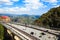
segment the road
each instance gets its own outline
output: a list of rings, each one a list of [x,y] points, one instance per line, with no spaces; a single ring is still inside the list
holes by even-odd
[[[60,35],[60,31],[49,29],[37,26],[33,25],[27,25],[27,27],[31,28],[35,29],[46,32],[56,35]],[[15,22],[12,24],[24,26],[26,27],[25,25],[20,23],[15,23]]]
[[[22,40],[39,40],[39,39],[33,36],[32,36],[29,34],[13,26],[5,23],[2,23],[2,25],[4,25],[7,29],[11,29],[9,30],[16,34],[17,34],[20,38],[21,36],[25,38]]]
[[[34,27],[36,26],[33,27],[29,26],[25,27],[27,26],[23,26],[15,24],[7,23],[8,24],[13,26],[18,29],[22,30],[27,33],[41,40],[56,40],[59,39],[55,36],[59,35],[60,31],[52,30],[44,28]],[[44,35],[40,34],[42,33],[46,34]],[[31,32],[35,33],[32,35]],[[59,33],[54,33],[57,32]],[[49,31],[46,31],[47,30]],[[51,32],[52,31],[54,32]],[[45,39],[43,39],[43,38],[44,38]],[[50,38],[51,39],[49,39],[49,38]]]

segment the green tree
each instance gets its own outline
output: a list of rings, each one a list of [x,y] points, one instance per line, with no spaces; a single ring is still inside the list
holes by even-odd
[[[4,38],[4,28],[0,23],[0,40],[3,40]]]
[[[59,7],[50,9],[47,13],[43,14],[40,18],[34,21],[35,24],[41,26],[47,26],[51,27],[60,28],[60,5]]]

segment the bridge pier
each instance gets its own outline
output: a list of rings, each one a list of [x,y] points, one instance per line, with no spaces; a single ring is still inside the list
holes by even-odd
[[[17,40],[22,40],[17,36],[15,34],[14,39]]]
[[[4,40],[22,40],[17,36],[8,29],[4,27]]]
[[[14,40],[10,34],[8,33],[6,28],[4,26],[4,40]]]

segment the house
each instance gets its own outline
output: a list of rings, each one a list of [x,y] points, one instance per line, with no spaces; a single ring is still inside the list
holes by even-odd
[[[1,16],[0,19],[1,21],[6,22],[10,22],[11,21],[10,17],[6,16]]]

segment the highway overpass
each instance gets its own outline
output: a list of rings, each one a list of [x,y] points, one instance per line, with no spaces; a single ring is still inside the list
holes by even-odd
[[[28,26],[27,27],[22,25],[18,25],[14,23],[15,24],[9,23],[2,23],[0,24],[4,25],[7,29],[10,34],[9,30],[10,31],[15,34],[17,34],[15,36],[15,40],[17,35],[18,39],[21,38],[24,40],[54,40],[58,40],[58,36],[59,34],[60,36],[59,32],[60,34],[60,31],[52,30],[43,28],[35,27],[36,26],[33,27],[32,25]],[[49,31],[46,31],[47,30]],[[45,39],[43,39],[43,38],[44,38]]]

